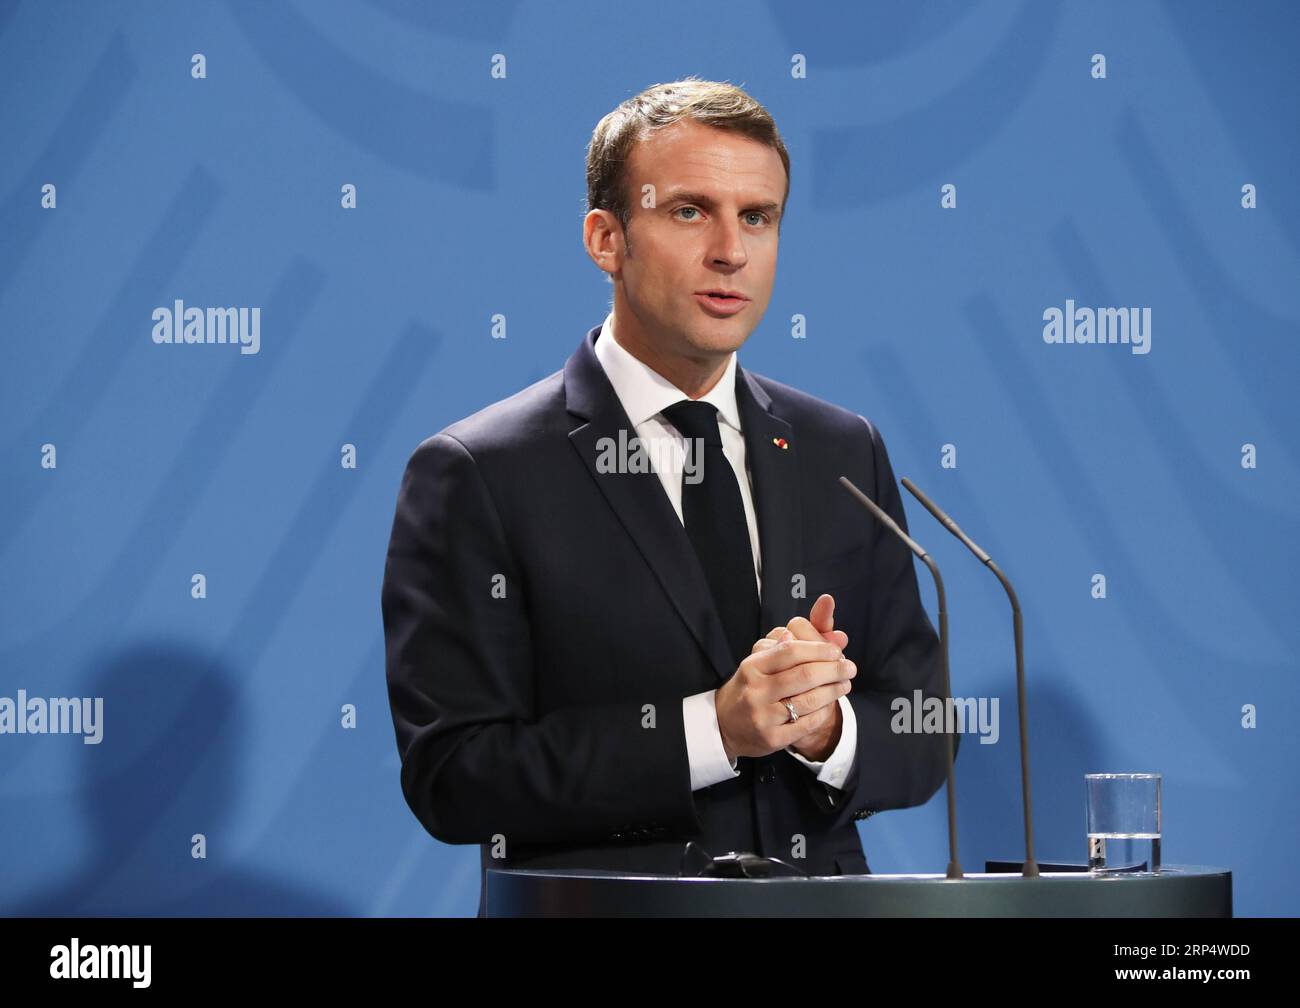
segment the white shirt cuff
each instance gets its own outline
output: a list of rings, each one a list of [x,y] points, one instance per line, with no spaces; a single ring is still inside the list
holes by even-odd
[[[690,771],[692,792],[738,776],[739,772],[727,758],[717,719],[715,700],[716,689],[683,698],[682,712]]]
[[[856,753],[856,715],[846,695],[838,698],[842,714],[842,727],[839,741],[830,756],[824,761],[813,761],[805,758],[791,747],[787,747],[785,751],[801,762],[817,775],[818,780],[835,787],[842,788],[851,771]]]

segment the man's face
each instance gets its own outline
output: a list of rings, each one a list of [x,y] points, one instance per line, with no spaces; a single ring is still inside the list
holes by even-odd
[[[701,361],[720,359],[739,348],[758,325],[769,303],[777,262],[779,217],[786,186],[786,172],[777,150],[749,138],[685,119],[632,146],[626,179],[632,209],[627,236],[631,248],[619,256],[623,306],[615,303],[622,319],[624,306],[633,318],[620,322],[620,335],[634,326],[638,340],[650,345],[657,353]],[[745,300],[714,300],[701,292],[718,289],[740,293]],[[654,185],[655,206],[642,206],[645,184]]]

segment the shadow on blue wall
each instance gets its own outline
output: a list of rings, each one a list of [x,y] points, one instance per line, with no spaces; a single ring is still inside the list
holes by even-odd
[[[236,832],[242,771],[238,764],[243,745],[243,719],[235,676],[210,656],[182,642],[140,642],[117,652],[87,676],[91,696],[104,697],[104,735],[86,762],[81,789],[90,859],[74,867],[56,887],[31,894],[9,913],[18,916],[337,916],[357,913],[331,895],[288,881],[283,865],[260,867],[242,860],[227,845]],[[206,859],[191,857],[193,834],[206,837]]]

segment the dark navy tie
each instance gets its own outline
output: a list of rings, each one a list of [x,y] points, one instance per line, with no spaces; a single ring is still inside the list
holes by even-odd
[[[688,439],[696,440],[694,446],[688,446],[688,457],[697,468],[691,478],[704,477],[691,483],[683,472],[682,507],[685,529],[700,559],[737,666],[750,653],[759,635],[760,612],[753,554],[742,497],[734,469],[723,453],[717,408],[708,402],[684,400],[662,410],[662,414]]]

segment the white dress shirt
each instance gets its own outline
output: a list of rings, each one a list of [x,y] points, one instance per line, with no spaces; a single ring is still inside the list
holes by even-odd
[[[690,397],[622,347],[614,336],[612,311],[607,317],[595,343],[594,352],[620,400],[680,520],[684,521],[682,505],[682,474],[686,459],[685,438],[661,413],[664,408]],[[744,507],[755,568],[755,576],[761,598],[761,555],[750,474],[746,462],[746,450],[735,392],[736,356],[733,352],[719,381],[699,400],[717,407],[723,452],[736,473]],[[739,776],[736,766],[727,759],[717,719],[714,689],[684,698],[682,710],[693,791]],[[838,698],[843,720],[840,741],[826,761],[810,761],[789,747],[784,750],[816,774],[819,781],[842,788],[852,766],[856,751],[856,719],[852,706],[844,696]]]

